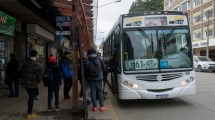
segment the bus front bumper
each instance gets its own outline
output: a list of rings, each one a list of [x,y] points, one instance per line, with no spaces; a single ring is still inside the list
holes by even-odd
[[[196,86],[195,82],[192,83],[184,87],[177,87],[167,91],[163,92],[153,92],[146,90],[136,90],[126,87],[125,86],[121,84],[122,86],[120,87],[124,86],[122,90],[121,88],[119,91],[119,99],[127,100],[132,99],[164,99],[177,97],[187,95],[191,95],[196,93]]]

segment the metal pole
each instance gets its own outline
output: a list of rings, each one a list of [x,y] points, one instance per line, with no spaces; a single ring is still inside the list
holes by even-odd
[[[209,57],[209,9],[207,12],[207,40],[206,53],[206,57],[210,58]]]

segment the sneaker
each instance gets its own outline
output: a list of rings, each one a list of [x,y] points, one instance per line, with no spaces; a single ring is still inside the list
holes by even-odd
[[[31,115],[31,114],[27,114],[26,119],[30,120],[31,118],[32,120]]]
[[[65,95],[64,100],[66,100],[70,99],[70,96],[66,96]]]
[[[47,111],[49,112],[55,109],[51,107],[49,107]]]
[[[79,101],[83,101],[83,97],[81,97],[80,96]]]
[[[28,120],[35,119],[39,117],[37,114],[27,114],[27,118]]]
[[[8,96],[9,98],[14,97],[14,95],[10,95]]]
[[[31,119],[35,119],[39,117],[40,116],[34,113],[32,114],[31,115]]]
[[[55,110],[56,111],[60,111],[61,110],[58,106]]]
[[[94,106],[91,110],[94,112],[98,111],[97,110],[96,106],[95,108]]]
[[[41,98],[37,95],[35,98],[35,100],[39,100]]]
[[[106,111],[106,108],[104,107],[100,107],[100,111],[102,112]]]

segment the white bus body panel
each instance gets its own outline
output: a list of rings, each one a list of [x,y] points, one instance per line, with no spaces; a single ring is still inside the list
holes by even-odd
[[[156,82],[137,80],[136,76],[140,76],[138,74],[133,75],[125,75],[119,76],[118,74],[118,89],[119,89],[118,93],[119,99],[153,99],[172,98],[187,95],[191,95],[196,93],[196,82],[194,70],[189,72],[190,73],[189,75],[185,75],[185,72],[179,72],[177,73],[182,73],[182,77],[175,79],[174,79],[167,81],[154,81]],[[133,84],[138,85],[138,88],[134,88],[128,85],[125,85],[124,82],[125,80]],[[187,84],[185,85],[181,85],[181,82],[186,80],[190,79],[191,75],[193,78],[193,80]],[[173,74],[175,73],[158,73],[156,74],[144,74],[146,75]],[[144,76],[143,73],[141,76]],[[155,91],[150,91],[150,90],[154,90]]]

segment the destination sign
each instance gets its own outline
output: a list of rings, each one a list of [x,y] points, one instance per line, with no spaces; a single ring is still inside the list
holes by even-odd
[[[188,25],[188,21],[186,16],[184,15],[145,15],[147,16],[142,16],[128,17],[124,18],[123,23],[123,28],[127,28],[142,27],[146,27],[163,26],[177,26]]]

